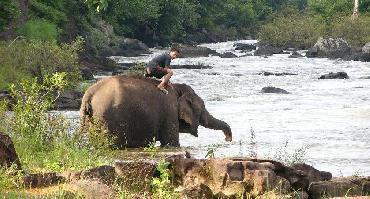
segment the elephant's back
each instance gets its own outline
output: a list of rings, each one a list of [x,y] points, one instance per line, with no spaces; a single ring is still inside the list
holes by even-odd
[[[156,89],[156,85],[159,81],[146,78],[133,77],[121,76],[114,76],[112,77],[106,78],[100,81],[93,86],[88,89],[87,94],[89,91],[92,95],[91,100],[91,104],[94,111],[94,115],[104,116],[108,112],[120,111],[130,109],[127,111],[139,111],[134,109],[139,109],[142,111],[150,108],[152,109],[158,106],[158,103],[162,102],[161,97],[157,88]]]

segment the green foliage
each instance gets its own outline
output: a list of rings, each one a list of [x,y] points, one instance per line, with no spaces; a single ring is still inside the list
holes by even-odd
[[[297,11],[291,9],[286,11],[282,14],[277,14],[270,23],[268,23],[262,26],[258,39],[263,43],[271,44],[275,46],[287,48],[288,47],[294,47],[299,48],[306,49],[313,46],[322,33],[324,28],[323,24],[314,16],[307,14],[301,13],[297,13]]]
[[[52,41],[56,41],[58,37],[59,31],[58,27],[54,24],[42,19],[41,20],[37,19],[38,20],[30,20],[21,27],[19,28],[18,33],[19,34],[31,40]]]
[[[154,146],[156,145],[156,138],[154,137],[152,141],[152,142],[149,143],[147,147],[144,147],[143,151],[151,153],[151,157],[153,157],[157,155],[158,151],[158,147]]]
[[[64,0],[60,0],[56,1],[52,0],[33,0],[29,3],[31,19],[44,19],[52,23],[53,24],[59,24],[65,22],[67,22],[67,12],[66,7],[68,3],[68,1]]]
[[[326,24],[330,24],[331,20],[333,20],[337,14],[345,14],[349,16],[352,11],[353,5],[352,6],[352,1],[346,0],[309,0],[308,3],[310,9],[321,16],[321,17]]]
[[[351,46],[354,46],[361,47],[370,41],[370,16],[369,14],[365,15],[366,14],[360,16],[359,19],[355,21],[351,20],[350,16],[337,16],[335,21],[334,19],[333,23],[332,28],[330,36],[342,38],[344,38],[349,42]]]
[[[82,39],[79,38],[70,44],[63,44],[59,45],[55,42],[35,41],[18,40],[12,43],[4,42],[0,43],[0,89],[6,89],[9,84],[18,82],[22,79],[28,79],[33,77],[37,77],[39,82],[43,81],[45,75],[57,72],[67,72],[66,79],[70,87],[75,86],[77,81],[80,79],[79,72],[78,57],[78,53],[81,49],[83,43]]]
[[[114,146],[116,139],[115,135],[110,134],[104,124],[96,118],[91,118],[90,120],[89,118],[89,123],[86,129],[84,129],[84,133],[87,133],[88,140],[91,145],[95,150],[104,151],[108,150]]]
[[[22,175],[21,171],[16,169],[16,164],[15,166],[14,164],[7,168],[0,167],[0,195],[2,194],[1,192],[2,190],[6,190],[14,188],[19,188],[18,184]]]
[[[309,145],[305,145],[301,147],[294,149],[296,150],[292,153],[289,153],[288,150],[288,141],[287,139],[284,145],[285,146],[280,147],[277,149],[273,158],[274,160],[282,162],[287,165],[291,165],[299,163],[304,163],[306,160],[306,156],[307,152],[310,147]]]
[[[11,88],[11,92],[15,101],[13,108],[14,115],[4,123],[8,126],[7,130],[13,141],[23,169],[35,171],[42,170],[63,171],[72,169],[75,170],[98,165],[106,163],[106,160],[99,158],[98,153],[93,149],[82,135],[78,133],[70,131],[70,125],[64,117],[57,113],[49,113],[48,111],[52,105],[57,96],[54,94],[63,90],[67,87],[68,83],[66,78],[67,74],[62,72],[46,75],[41,83],[37,78],[22,80],[17,86],[13,85]]]
[[[160,177],[158,178],[153,178],[152,182],[153,190],[152,189],[153,194],[153,198],[164,199],[170,199],[179,198],[178,194],[175,193],[174,188],[170,179],[171,175],[170,174],[170,170],[168,169],[169,165],[169,163],[163,160],[161,160],[158,164],[156,168],[160,173]]]
[[[91,8],[96,10],[96,12],[99,12],[103,10],[107,10],[106,9],[108,6],[109,0],[84,0],[85,3]]]
[[[19,16],[20,12],[16,1],[12,0],[1,0],[0,3],[0,32],[2,32],[7,25],[13,20],[17,17]]]

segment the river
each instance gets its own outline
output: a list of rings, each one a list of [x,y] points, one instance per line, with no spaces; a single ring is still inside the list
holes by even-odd
[[[191,85],[198,95],[204,99],[207,108],[212,115],[227,122],[231,127],[233,134],[233,141],[229,143],[225,142],[223,132],[200,127],[198,138],[185,134],[180,134],[180,143],[182,147],[188,148],[195,157],[204,157],[209,149],[213,149],[215,157],[245,156],[252,155],[259,158],[285,158],[289,160],[295,160],[303,156],[307,163],[318,169],[332,172],[334,176],[365,175],[370,176],[370,79],[362,79],[370,75],[370,63],[353,61],[331,60],[324,58],[288,58],[288,54],[274,55],[266,58],[257,56],[242,56],[246,53],[236,52],[233,47],[234,42],[219,43],[202,45],[221,52],[232,52],[241,57],[235,58],[222,58],[215,56],[196,58],[179,58],[172,61],[171,65],[182,64],[201,64],[214,67],[210,69],[176,69],[172,81],[176,83],[185,83]],[[326,73],[344,71],[349,75],[350,79],[319,80],[318,77]],[[120,62],[126,62],[147,61],[153,56],[163,51],[153,50],[154,54],[135,58],[115,57]],[[292,94],[262,94],[261,89],[266,86],[275,86],[286,90]],[[259,75],[262,71],[294,73],[298,75],[276,76],[267,76]],[[245,40],[237,42],[252,43],[257,41]],[[77,112],[69,113],[78,116]]]

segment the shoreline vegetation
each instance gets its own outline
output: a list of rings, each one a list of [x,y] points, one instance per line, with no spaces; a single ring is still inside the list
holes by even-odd
[[[133,154],[126,150],[119,157],[109,146],[110,141],[101,131],[98,125],[91,128],[88,135],[80,133],[78,129],[72,129],[67,120],[60,115],[49,113],[62,93],[68,91],[84,91],[81,81],[94,79],[92,74],[97,71],[112,71],[118,66],[106,56],[134,56],[150,52],[148,47],[168,46],[174,43],[196,44],[249,38],[258,39],[260,49],[265,46],[281,49],[312,49],[320,37],[345,39],[350,49],[343,51],[345,55],[363,52],[368,56],[370,47],[366,51],[364,46],[370,42],[370,2],[360,1],[358,18],[351,18],[352,1],[340,0],[238,1],[234,0],[200,1],[132,0],[106,1],[89,1],[67,0],[62,1],[42,0],[3,0],[0,4],[0,113],[0,153],[0,166],[0,195],[6,194],[5,198],[84,198],[89,192],[109,198],[112,193],[117,198],[180,198],[186,196],[192,198],[329,198],[335,196],[370,195],[370,177],[353,176],[343,179],[319,178],[314,192],[310,191],[307,184],[312,176],[300,170],[283,164],[304,156],[305,148],[298,149],[296,154],[286,154],[282,152],[275,158],[284,162],[248,158],[215,159],[214,152],[217,148],[211,146],[206,159],[184,158],[185,154],[157,155],[163,153],[153,143],[143,149],[145,161],[137,153],[135,165],[120,163],[114,160],[127,160],[127,154]],[[97,193],[86,188],[90,186],[101,191]],[[154,158],[155,165],[146,163]],[[205,48],[200,51],[210,54]],[[9,108],[14,114],[9,115]],[[143,178],[132,178],[136,175]],[[188,179],[200,180],[195,182]]]

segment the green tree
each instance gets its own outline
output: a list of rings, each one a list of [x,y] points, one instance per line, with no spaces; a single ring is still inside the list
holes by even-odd
[[[20,11],[18,7],[17,1],[11,0],[1,0],[0,3],[0,32],[2,32],[6,26],[20,14]]]

